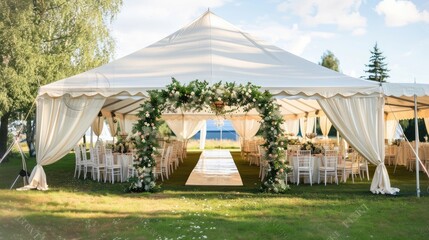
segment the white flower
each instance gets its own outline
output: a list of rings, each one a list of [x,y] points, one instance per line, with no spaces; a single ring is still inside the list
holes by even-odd
[[[253,91],[250,89],[248,89],[248,93],[251,93]]]
[[[149,113],[146,113],[145,116],[148,117],[150,116]]]
[[[221,101],[222,100],[221,97],[218,97],[218,101]]]
[[[253,102],[256,102],[256,100],[257,99],[253,98]]]

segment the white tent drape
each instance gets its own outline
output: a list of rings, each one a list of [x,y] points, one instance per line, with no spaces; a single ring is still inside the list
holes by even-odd
[[[332,124],[328,118],[326,117],[328,116],[320,116],[319,121],[320,119],[320,126],[322,133],[323,136],[326,137],[327,137],[332,126]]]
[[[300,118],[299,121],[300,124],[299,125],[302,136],[304,137],[307,135],[305,134],[313,133],[314,131],[314,124],[315,118],[313,117],[308,117],[304,118]]]
[[[295,136],[298,134],[299,130],[299,119],[287,119],[283,124],[283,128],[284,128],[286,133],[291,134],[293,134]]]
[[[120,134],[123,135],[127,135],[131,133],[134,125],[138,120],[138,117],[135,115],[128,115],[118,114],[120,130]]]
[[[119,118],[113,113],[109,111],[103,111],[102,109],[102,113],[105,118],[107,122],[110,135],[113,137],[117,136],[118,132],[119,120],[118,120]]]
[[[319,99],[318,101],[324,112],[328,115],[336,129],[340,131],[345,139],[364,157],[377,166],[370,189],[372,193],[390,194],[394,194],[400,190],[391,187],[388,173],[384,163],[384,117],[383,113],[384,107],[384,97],[352,97],[350,98],[335,98]]]
[[[42,96],[37,98],[37,117],[36,154],[37,164],[31,174],[29,181],[29,187],[44,190],[48,189],[45,173],[42,166],[52,164],[67,154],[79,140],[93,121],[104,104],[105,98],[96,96],[92,97],[82,96],[78,98],[71,98],[67,95],[59,98],[54,98]]]
[[[203,126],[205,122],[205,120],[201,120],[185,119],[181,118],[183,119],[171,120],[166,120],[166,122],[169,127],[174,133],[179,140],[187,140],[194,136]]]
[[[97,137],[97,140],[101,134],[103,130],[104,122],[104,117],[102,116],[97,116],[92,123],[91,126],[94,133]]]
[[[258,131],[260,127],[260,122],[254,119],[232,119],[231,122],[233,127],[236,132],[241,138],[245,140],[250,139],[254,137]]]
[[[388,140],[390,143],[394,138],[399,122],[398,120],[388,120],[386,121],[385,122],[385,139],[389,139]]]
[[[132,132],[135,122],[136,124],[139,118],[137,116],[133,115],[125,115],[124,120],[124,128],[126,133],[128,134],[132,133]]]
[[[207,123],[205,120],[204,123],[200,131],[200,147],[199,145],[200,150],[201,150],[205,149],[205,145],[207,132]]]

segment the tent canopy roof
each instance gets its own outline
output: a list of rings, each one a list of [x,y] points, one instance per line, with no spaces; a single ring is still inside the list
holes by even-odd
[[[249,82],[268,90],[274,94],[330,97],[336,95],[349,96],[357,94],[371,94],[379,91],[379,85],[374,82],[353,78],[318,65],[271,45],[265,44],[227,22],[209,11],[190,24],[161,40],[149,46],[122,58],[86,72],[41,87],[39,95],[47,94],[53,98],[67,93],[73,96],[101,94],[106,97],[117,95],[140,95],[144,96],[147,90],[163,88],[171,82],[171,76],[184,83],[197,79],[213,83],[221,81],[241,83],[245,84]]]
[[[196,79],[205,80],[213,84],[220,81],[245,84],[249,82],[271,92],[277,96],[283,114],[293,118],[310,115],[319,112],[320,108],[314,99],[328,97],[339,96],[346,97],[360,95],[384,94],[387,98],[386,102],[392,106],[385,111],[395,112],[399,115],[389,115],[390,118],[412,118],[412,96],[416,94],[423,97],[421,107],[427,108],[429,102],[426,98],[429,94],[429,89],[428,85],[398,84],[391,84],[383,83],[382,88],[379,83],[350,77],[315,64],[272,45],[268,45],[244,32],[207,10],[200,18],[165,38],[149,46],[122,58],[88,71],[41,87],[39,91],[39,96],[46,95],[53,97],[59,97],[66,94],[73,97],[102,95],[107,98],[103,108],[103,112],[114,112],[125,115],[137,113],[146,96],[147,91],[153,89],[161,89],[170,84],[172,76],[184,84]]]

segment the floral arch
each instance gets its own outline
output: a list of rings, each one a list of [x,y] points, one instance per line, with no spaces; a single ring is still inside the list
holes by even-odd
[[[149,99],[142,105],[138,115],[139,119],[134,128],[134,138],[137,149],[136,159],[135,159],[138,177],[130,179],[131,184],[128,189],[135,192],[148,191],[155,191],[158,187],[156,184],[153,169],[156,163],[154,156],[157,152],[158,143],[157,140],[157,132],[160,124],[159,120],[164,111],[175,112],[177,108],[186,111],[191,111],[198,112],[209,109],[217,115],[224,115],[228,113],[232,113],[240,108],[245,112],[256,109],[261,118],[261,131],[265,140],[264,146],[266,150],[266,158],[269,164],[265,180],[261,185],[261,191],[265,192],[282,193],[290,189],[285,183],[285,175],[288,169],[284,161],[284,149],[286,146],[283,136],[284,132],[281,126],[284,121],[279,111],[279,107],[274,101],[272,94],[267,91],[260,91],[260,87],[249,83],[245,85],[232,83],[225,83],[219,82],[210,86],[207,81],[194,80],[185,86],[173,78],[172,83],[166,86],[166,89],[148,91]],[[224,108],[228,105],[228,111]]]

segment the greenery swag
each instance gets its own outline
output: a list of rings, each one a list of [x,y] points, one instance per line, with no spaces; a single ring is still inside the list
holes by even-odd
[[[279,106],[275,103],[271,94],[267,91],[262,92],[259,87],[249,83],[245,85],[232,83],[225,83],[219,82],[209,86],[209,82],[196,80],[186,85],[182,85],[173,78],[171,84],[166,86],[166,89],[148,91],[149,99],[142,105],[138,115],[139,119],[134,128],[134,138],[137,151],[135,160],[138,174],[138,177],[130,179],[129,191],[135,192],[146,191],[152,192],[158,189],[153,171],[156,163],[155,157],[159,146],[157,139],[161,115],[165,111],[174,112],[178,109],[195,112],[206,111],[209,109],[217,115],[223,115],[236,111],[240,108],[247,112],[252,109],[256,109],[260,115],[261,129],[262,135],[265,141],[263,145],[266,149],[266,158],[269,164],[267,171],[266,177],[261,186],[261,191],[265,192],[282,193],[288,190],[289,186],[285,184],[285,174],[290,170],[284,162],[284,152],[287,142],[283,137],[284,133],[281,126],[284,121],[279,111]]]

